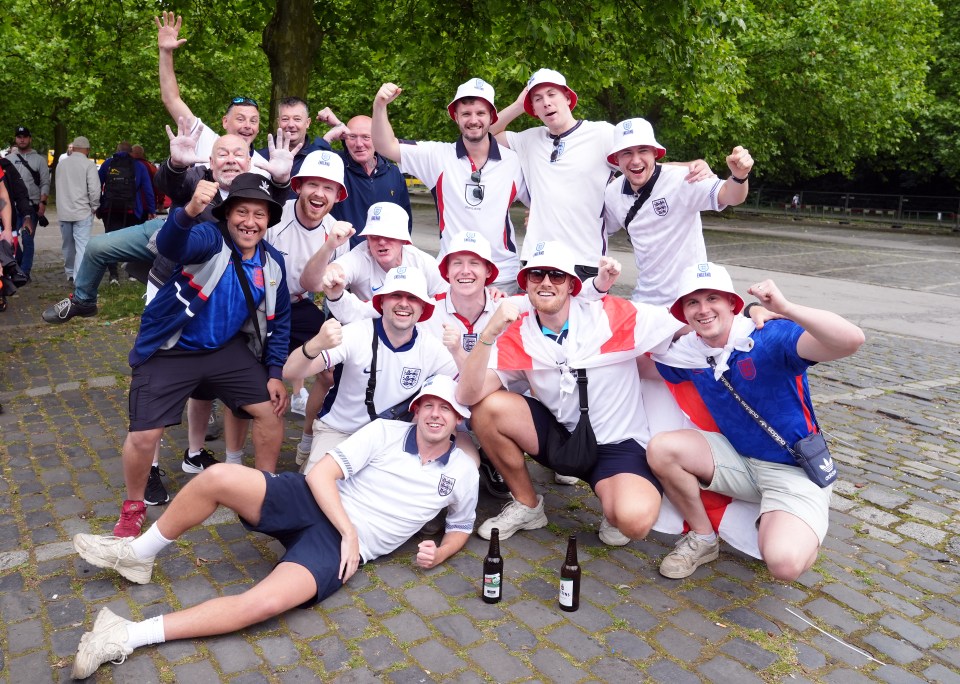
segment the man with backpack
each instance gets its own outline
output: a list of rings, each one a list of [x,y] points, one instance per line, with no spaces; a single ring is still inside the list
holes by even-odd
[[[103,220],[106,233],[139,224],[144,213],[149,220],[156,215],[155,197],[150,176],[146,169],[131,156],[131,144],[125,141],[118,144],[115,154],[104,162],[99,169],[99,176],[102,186],[102,192],[98,217]],[[114,262],[108,264],[111,284],[118,284],[118,264]]]
[[[9,155],[29,194],[31,209],[30,213],[19,217],[17,229],[20,231],[21,247],[18,257],[22,270],[29,276],[33,264],[34,246],[33,233],[44,216],[51,182],[50,173],[45,156],[32,149],[32,136],[30,130],[24,126],[19,126],[15,132],[15,146]]]

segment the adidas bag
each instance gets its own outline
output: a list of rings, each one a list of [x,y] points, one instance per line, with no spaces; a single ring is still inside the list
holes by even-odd
[[[793,447],[792,453],[797,462],[803,469],[810,480],[821,488],[825,488],[831,485],[836,479],[837,471],[822,434],[818,432],[808,435],[797,442]]]

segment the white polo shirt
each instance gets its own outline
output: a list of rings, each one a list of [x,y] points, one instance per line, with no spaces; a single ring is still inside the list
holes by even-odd
[[[196,116],[193,127],[189,131],[191,135],[196,131],[198,127],[204,126],[195,149],[199,157],[209,160],[212,155],[214,144],[221,136],[215,132]],[[254,162],[260,162],[265,163],[268,161],[258,152],[252,149],[251,154],[251,163],[249,171],[269,178],[270,174],[266,171],[256,166]],[[208,162],[199,163],[200,166],[209,166]]]
[[[519,260],[515,232],[509,213],[510,206],[518,195],[526,195],[518,154],[509,149],[499,146],[493,136],[489,136],[490,148],[486,163],[478,169],[468,154],[461,137],[454,143],[401,141],[400,169],[418,178],[432,191],[437,207],[441,242],[438,259],[445,255],[454,236],[467,231],[475,231],[484,236],[491,245],[492,259],[499,271],[498,281],[514,281],[519,269]],[[480,170],[479,184],[471,181],[471,173]]]
[[[441,341],[415,330],[412,340],[398,348],[393,348],[383,331],[381,319],[365,319],[344,326],[342,343],[335,348],[322,352],[327,368],[334,368],[335,384],[329,392],[319,413],[319,419],[329,426],[342,432],[353,433],[371,420],[364,400],[371,370],[373,330],[376,324],[379,340],[374,399],[375,410],[380,413],[406,399],[412,400],[426,379],[436,374],[444,374],[456,378],[458,370],[452,357]]]
[[[478,497],[479,473],[473,461],[451,441],[450,450],[438,459],[421,465],[416,438],[416,426],[397,421],[377,420],[364,427],[341,443],[330,452],[344,473],[344,479],[337,482],[343,506],[350,520],[357,529],[360,555],[366,562],[393,551],[414,535],[443,508],[447,509],[445,530],[470,534],[473,528]]]
[[[719,211],[726,208],[718,203],[718,195],[724,181],[715,177],[690,184],[683,179],[689,171],[681,166],[659,165],[660,173],[649,197],[627,227],[633,248],[638,274],[631,300],[661,306],[670,306],[676,300],[676,288],[683,270],[690,265],[707,262],[700,212],[707,210]],[[606,187],[604,217],[607,234],[612,234],[621,229],[627,214],[637,199],[627,179],[619,178]]]
[[[603,228],[603,192],[614,168],[605,160],[614,140],[614,128],[610,123],[581,120],[573,129],[562,136],[557,147],[556,162],[550,162],[555,143],[544,126],[517,132],[507,132],[508,145],[519,155],[524,177],[530,197],[530,214],[520,260],[529,261],[538,241],[561,240],[574,254],[577,264],[596,268],[601,256],[606,253],[606,238]]]
[[[469,353],[477,343],[478,334],[484,329],[498,306],[487,294],[484,307],[478,318],[472,321],[468,320],[460,315],[455,309],[449,291],[435,296],[437,303],[433,315],[426,321],[417,325],[426,334],[436,338],[442,340],[444,331],[444,324],[451,325],[457,328],[461,334],[461,344],[464,351]]]
[[[290,199],[284,205],[280,222],[268,228],[265,239],[284,256],[287,283],[292,303],[305,299],[306,291],[300,284],[300,278],[307,262],[322,246],[336,221],[330,214],[326,215],[317,227],[310,229],[303,225],[297,214],[296,199]],[[330,260],[349,252],[349,244],[345,243],[336,249]]]
[[[368,301],[382,287],[387,274],[380,266],[369,250],[369,243],[365,241],[333,261],[343,269],[346,279],[347,288],[360,299]],[[403,245],[402,250],[401,264],[405,266],[414,266],[421,270],[426,279],[428,292],[432,296],[437,293],[445,291],[448,284],[441,276],[436,259],[429,254],[411,245]]]

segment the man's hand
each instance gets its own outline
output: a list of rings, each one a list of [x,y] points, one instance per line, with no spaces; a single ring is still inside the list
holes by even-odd
[[[513,104],[520,105],[521,111],[525,111],[523,109],[528,92],[528,87],[525,86],[521,91]]]
[[[349,580],[358,569],[360,560],[358,537],[355,528],[350,535],[342,536],[341,545],[341,562],[338,577],[345,583]]]
[[[330,107],[326,107],[316,114],[316,120],[324,123],[329,126],[336,126],[343,125],[338,118],[332,111]]]
[[[375,97],[374,106],[379,105],[386,106],[392,102],[402,93],[402,89],[395,84],[391,83],[384,83],[378,91]]]
[[[0,230],[0,240],[9,243],[12,247],[13,243],[13,234],[12,229],[8,229]]]
[[[451,324],[443,323],[443,331],[442,342],[447,349],[452,353],[454,353],[461,348],[461,335],[458,329]]]
[[[501,301],[483,332],[487,334],[484,337],[488,343],[491,343],[505,331],[509,326],[519,318],[519,310],[517,306],[508,299]]]
[[[322,282],[322,287],[325,297],[330,300],[337,300],[342,297],[346,286],[346,280],[342,271],[339,267],[335,268],[328,267],[324,274]]]
[[[771,320],[782,319],[785,317],[768,310],[762,305],[758,305],[756,306],[752,306],[749,310],[749,316],[758,330],[763,328],[766,322]]]
[[[327,237],[327,241],[331,242],[331,245],[335,250],[348,242],[349,240],[356,232],[352,225],[348,221],[338,220],[334,224]]]
[[[693,183],[717,176],[703,159],[698,159],[689,163],[688,168],[688,173],[684,179],[687,183]]]
[[[264,161],[256,160],[254,165],[268,172],[278,185],[284,185],[289,181],[295,155],[303,147],[303,142],[291,147],[291,137],[282,129],[277,129],[276,144],[272,135],[268,133],[268,151],[269,159]]]
[[[204,128],[202,124],[197,126],[196,130],[189,134],[185,119],[182,115],[177,122],[177,132],[175,136],[170,126],[166,126],[167,135],[170,141],[170,162],[172,166],[179,168],[187,168],[197,164],[208,164],[210,161],[209,157],[205,158],[196,153],[196,148]]]
[[[756,297],[763,307],[774,313],[784,317],[790,317],[787,311],[791,304],[784,296],[774,282],[768,279],[753,285],[748,289],[748,293]]]
[[[319,332],[313,339],[322,351],[334,348],[340,345],[343,339],[341,323],[335,319],[331,318],[324,322]]]
[[[620,262],[612,257],[602,256],[599,262],[599,269],[598,274],[594,280],[594,286],[600,292],[609,292],[616,282],[622,270],[622,266]]]
[[[179,33],[182,23],[182,17],[176,15],[172,12],[162,12],[160,17],[155,17],[154,20],[158,30],[158,46],[161,51],[173,51],[177,49],[187,42],[186,39],[178,39]]]
[[[741,146],[736,146],[726,158],[726,162],[732,175],[738,178],[746,178],[750,173],[754,164],[754,160],[747,149]]]
[[[288,396],[286,388],[282,380],[275,378],[270,378],[267,383],[267,388],[271,403],[273,406],[273,412],[278,418],[282,418],[285,414],[288,407]]]
[[[32,216],[25,216],[21,227],[21,231],[31,235],[35,234],[35,226],[33,225]],[[39,205],[42,207],[44,205]],[[39,216],[39,209],[38,214]]]
[[[440,563],[437,557],[437,547],[435,542],[431,540],[424,540],[418,544],[418,550],[415,561],[418,566],[425,569],[429,569],[434,567]]]
[[[184,208],[185,212],[194,219],[210,204],[219,191],[219,183],[211,181],[200,180],[189,202]]]

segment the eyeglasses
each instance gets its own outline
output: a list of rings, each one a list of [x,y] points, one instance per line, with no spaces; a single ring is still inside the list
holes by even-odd
[[[231,105],[246,105],[253,106],[259,109],[257,101],[251,98],[243,96],[237,96],[231,99]]]
[[[568,274],[559,270],[530,269],[526,271],[526,277],[527,281],[536,284],[542,282],[545,277],[549,277],[551,283],[555,285],[561,285],[566,281]]]
[[[550,160],[551,163],[555,163],[557,161],[559,153],[560,152],[559,147],[561,140],[561,136],[553,136],[553,149],[551,153]]]

